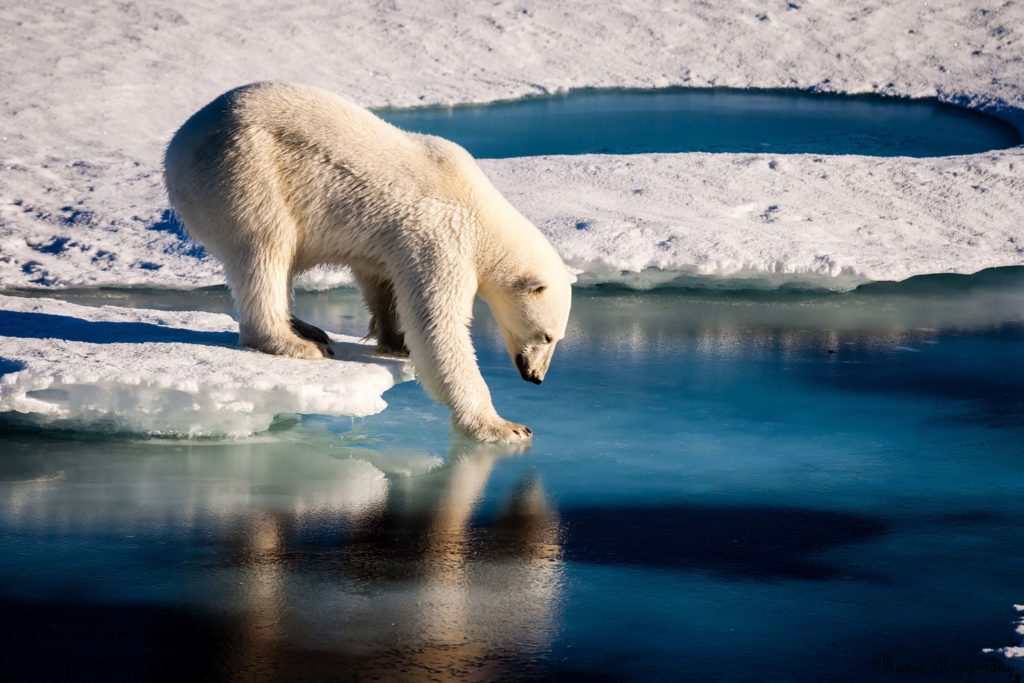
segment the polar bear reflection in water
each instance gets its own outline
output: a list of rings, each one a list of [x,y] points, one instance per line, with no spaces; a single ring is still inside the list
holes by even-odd
[[[133,570],[145,575],[142,581],[188,586],[187,605],[215,618],[224,643],[207,643],[208,633],[194,635],[191,652],[206,652],[222,676],[245,681],[332,678],[347,670],[365,676],[419,678],[432,674],[494,680],[514,666],[517,673],[547,650],[555,629],[563,571],[558,519],[537,479],[526,477],[511,487],[497,514],[477,526],[470,525],[498,459],[517,455],[509,446],[458,443],[445,460],[421,454],[402,456],[352,448],[332,458],[319,452],[296,458],[293,444],[186,445],[124,448],[123,457],[71,455],[50,472],[14,483],[0,479],[0,502],[0,528],[46,533],[56,539],[132,534],[146,547],[201,543],[204,562],[195,563],[195,576],[183,578],[179,561],[105,573],[113,581],[131,583]],[[117,491],[91,504],[86,492],[102,481]],[[39,563],[52,562],[41,549]],[[190,556],[178,548],[174,557]]]
[[[239,561],[246,577],[242,590],[249,607],[234,671],[245,671],[246,680],[260,680],[252,671],[262,671],[270,681],[285,672],[324,676],[337,667],[352,667],[365,677],[424,676],[428,674],[499,680],[510,664],[522,671],[522,661],[545,651],[552,637],[562,569],[557,516],[536,479],[521,479],[492,523],[476,529],[469,525],[497,460],[509,450],[481,445],[455,450],[441,467],[420,476],[388,476],[385,497],[363,505],[350,519],[352,532],[343,548],[305,553],[289,548],[288,534],[293,521],[285,515],[264,515],[252,520]],[[367,591],[362,596],[327,586],[312,592],[295,591],[304,572],[338,578],[340,584]],[[283,631],[320,646],[320,658],[288,649]],[[379,456],[370,459],[387,467]]]

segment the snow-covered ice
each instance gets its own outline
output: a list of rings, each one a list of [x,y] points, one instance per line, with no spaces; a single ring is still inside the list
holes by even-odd
[[[778,282],[796,279],[841,288],[869,280],[899,280],[924,273],[975,272],[990,266],[1024,264],[1024,164],[1002,153],[928,159],[837,157],[805,155],[698,154],[639,155],[604,164],[606,157],[578,156],[497,160],[485,164],[513,202],[542,227],[568,262],[583,273],[584,282],[622,281],[635,286],[653,285],[679,274],[748,276]],[[561,198],[572,197],[571,207]]]
[[[199,312],[173,312],[105,306],[89,307],[52,299],[0,296],[0,411],[6,419],[57,428],[78,428],[165,435],[208,436],[242,436],[267,429],[276,415],[296,413],[363,416],[379,412],[387,406],[381,395],[395,383],[412,378],[407,362],[375,356],[371,347],[351,337],[332,335],[335,359],[316,362],[273,357],[237,347],[237,325],[228,315]]]
[[[177,126],[198,107],[228,88],[259,79],[302,81],[343,93],[368,106],[477,102],[585,87],[727,86],[804,88],[835,92],[930,96],[995,114],[1024,127],[1024,6],[1018,2],[907,3],[890,0],[771,2],[736,0],[718,3],[635,0],[597,5],[579,0],[547,4],[512,2],[347,3],[343,12],[329,5],[259,2],[94,2],[6,3],[0,10],[0,78],[6,93],[0,104],[0,286],[149,285],[187,288],[220,282],[218,266],[185,238],[168,210],[159,174],[161,149]],[[618,280],[650,285],[679,273],[812,278],[842,288],[866,279],[897,279],[929,272],[972,272],[983,267],[1024,264],[1024,148],[946,159],[692,154],[523,158],[485,163],[496,184],[548,234],[586,282]],[[348,281],[344,274],[320,272],[304,279],[304,286],[327,287]]]

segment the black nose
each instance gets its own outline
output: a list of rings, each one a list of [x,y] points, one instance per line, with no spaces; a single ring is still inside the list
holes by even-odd
[[[540,385],[543,381],[537,376],[532,374],[527,366],[525,358],[522,354],[517,354],[515,357],[515,364],[523,380]]]
[[[522,379],[528,382],[531,382],[538,385],[542,384],[542,380],[534,375],[520,369],[520,372]]]

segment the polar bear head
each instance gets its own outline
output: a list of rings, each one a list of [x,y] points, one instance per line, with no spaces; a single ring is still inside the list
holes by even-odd
[[[514,208],[493,186],[468,152],[450,142],[442,140],[433,144],[442,144],[448,161],[457,171],[448,175],[459,179],[458,185],[463,191],[463,201],[477,221],[478,293],[488,304],[503,333],[506,347],[515,366],[524,380],[540,385],[547,373],[556,345],[565,335],[571,303],[572,285],[577,279],[568,269],[553,246],[537,227]]]
[[[549,367],[556,345],[565,335],[571,303],[571,286],[575,278],[559,261],[558,266],[545,275],[538,271],[531,271],[515,279],[503,288],[499,295],[491,297],[488,303],[502,331],[507,350],[515,366],[524,380],[538,384],[542,382]]]

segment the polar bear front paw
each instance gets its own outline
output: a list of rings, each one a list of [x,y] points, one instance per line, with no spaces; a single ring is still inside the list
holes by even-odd
[[[498,418],[478,424],[471,428],[462,430],[469,436],[479,441],[487,442],[520,443],[532,439],[532,430],[525,425],[511,422],[498,417]]]

